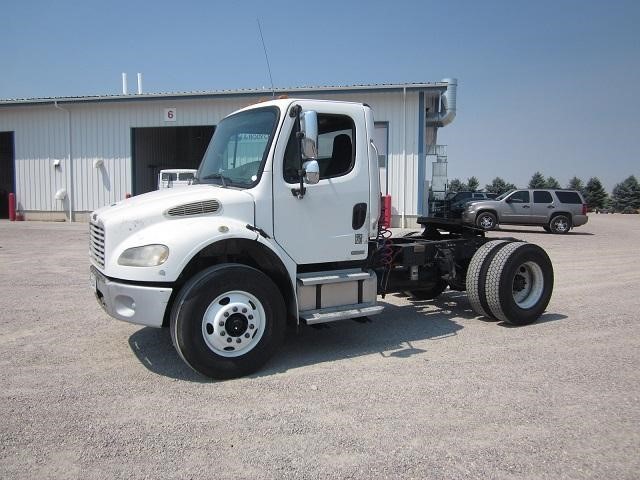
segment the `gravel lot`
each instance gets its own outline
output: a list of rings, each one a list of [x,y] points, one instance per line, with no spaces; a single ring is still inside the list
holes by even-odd
[[[289,336],[285,347],[262,371],[251,377],[225,382],[208,381],[185,366],[174,352],[168,331],[139,327],[110,319],[98,306],[88,287],[87,224],[0,222],[0,478],[229,478],[583,478],[638,479],[640,473],[640,216],[591,215],[589,223],[566,236],[549,235],[538,229],[514,228],[505,234],[540,244],[548,251],[555,268],[555,290],[547,312],[537,324],[516,328],[475,318],[463,293],[447,292],[435,301],[412,302],[400,296],[387,296],[385,313],[364,324],[346,320],[323,329],[302,328]]]

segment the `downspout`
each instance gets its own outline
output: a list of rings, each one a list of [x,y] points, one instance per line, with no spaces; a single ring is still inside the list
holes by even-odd
[[[457,80],[454,77],[449,79],[443,79],[442,83],[447,83],[447,88],[445,92],[441,94],[440,99],[441,106],[440,111],[428,114],[426,118],[426,125],[434,127],[443,127],[451,123],[454,119],[456,115]]]
[[[72,194],[73,187],[72,148],[72,137],[71,118],[71,114],[70,110],[62,108],[58,104],[56,100],[54,100],[54,107],[57,109],[67,113],[67,121],[68,139],[68,154],[67,177],[67,194],[69,206],[69,222],[73,224],[73,192]]]
[[[406,174],[406,144],[407,140],[406,133],[406,87],[403,87],[403,160],[402,164],[403,180],[402,204],[401,219],[401,227],[406,228],[405,220],[406,206],[406,187],[407,183]]]

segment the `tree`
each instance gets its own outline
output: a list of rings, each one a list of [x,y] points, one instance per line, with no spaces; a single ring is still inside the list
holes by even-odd
[[[559,189],[561,188],[560,184],[555,178],[550,176],[546,179],[545,184],[545,188],[554,189]]]
[[[449,181],[448,190],[453,192],[464,191],[468,190],[468,188],[466,184],[462,183],[459,179],[456,178]]]
[[[492,184],[488,184],[484,187],[488,192],[495,193],[499,195],[513,189],[516,189],[516,186],[510,183],[505,182],[501,177],[497,177],[493,179]]]
[[[544,176],[538,171],[533,174],[533,175],[529,183],[528,188],[532,189],[535,188],[545,188],[546,186],[546,182]]]
[[[583,194],[585,189],[584,185],[582,180],[576,176],[572,177],[567,185],[567,189],[576,190]]]
[[[635,176],[631,175],[621,183],[616,184],[614,188],[613,187],[611,202],[614,209],[621,212],[628,213],[637,211],[640,207],[640,186]]]
[[[587,204],[590,209],[600,209],[605,208],[607,200],[608,194],[604,189],[600,181],[597,177],[591,177],[588,181],[584,191],[585,200]]]
[[[473,176],[468,179],[467,184],[469,191],[474,192],[478,191],[479,184],[479,180],[474,176]]]

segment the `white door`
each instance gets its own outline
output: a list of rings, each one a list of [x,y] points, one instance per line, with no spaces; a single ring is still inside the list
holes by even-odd
[[[275,240],[297,264],[308,264],[362,260],[366,258],[370,212],[368,211],[369,189],[368,147],[363,106],[348,104],[327,106],[325,102],[305,102],[304,109],[318,112],[319,135],[318,148],[318,161],[320,168],[320,182],[314,185],[305,185],[306,191],[303,198],[297,198],[291,191],[299,187],[298,169],[299,162],[293,129],[294,121],[288,115],[278,140],[273,163],[274,233]]]

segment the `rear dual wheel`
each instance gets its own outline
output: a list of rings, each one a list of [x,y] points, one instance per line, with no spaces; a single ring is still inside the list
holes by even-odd
[[[524,325],[534,322],[545,310],[550,300],[553,288],[553,270],[551,262],[545,251],[539,246],[523,242],[511,242],[496,240],[485,244],[477,251],[471,261],[467,275],[467,291],[472,308],[480,315],[499,320],[515,325]]]

